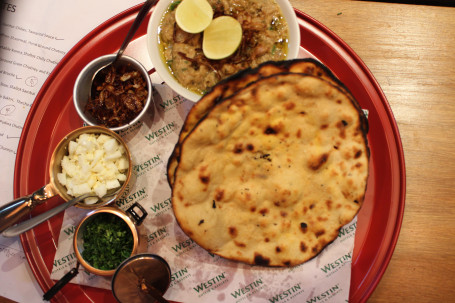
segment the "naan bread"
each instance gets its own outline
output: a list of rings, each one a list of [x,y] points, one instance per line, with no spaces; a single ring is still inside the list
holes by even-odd
[[[363,203],[368,175],[369,152],[366,138],[365,117],[358,105],[347,92],[331,81],[306,74],[290,73],[281,73],[259,79],[229,97],[219,101],[197,123],[180,145],[180,160],[176,169],[172,198],[173,209],[177,220],[183,231],[203,248],[222,257],[251,264],[270,266],[293,266],[304,262],[315,256],[338,236],[339,229],[354,218]]]
[[[194,127],[217,103],[259,79],[283,72],[303,73],[319,77],[337,86],[344,92],[353,98],[341,82],[334,76],[330,70],[318,61],[311,58],[305,58],[283,61],[271,62],[267,62],[253,69],[251,68],[245,70],[222,81],[213,87],[212,90],[202,97],[200,101],[195,104],[190,111],[181,130],[178,141],[169,159],[167,167],[167,174],[168,182],[173,188],[175,170],[179,162],[180,150],[180,145],[189,133]]]

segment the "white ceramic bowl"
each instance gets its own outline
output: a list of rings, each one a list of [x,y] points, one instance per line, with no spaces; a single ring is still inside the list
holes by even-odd
[[[202,97],[198,94],[189,90],[180,84],[170,73],[166,64],[163,60],[158,45],[158,29],[163,15],[173,0],[160,0],[154,9],[147,28],[147,46],[150,57],[154,67],[158,74],[163,80],[168,85],[176,92],[187,99],[196,102]],[[288,60],[297,58],[299,52],[300,40],[300,32],[295,12],[288,0],[275,0],[280,7],[283,14],[288,24],[289,32],[289,41],[287,59]]]
[[[109,54],[97,58],[87,64],[77,77],[73,90],[73,101],[77,112],[83,121],[87,124],[93,126],[99,125],[96,119],[89,113],[85,111],[85,106],[88,101],[92,78],[95,72],[101,67],[108,63],[113,61],[116,55],[117,54]],[[113,131],[119,131],[125,129],[134,124],[145,114],[153,100],[153,89],[151,81],[147,71],[141,63],[135,59],[126,55],[122,55],[119,61],[123,61],[130,64],[134,68],[141,73],[145,80],[147,87],[148,95],[143,109],[133,120],[126,124],[116,127],[110,127],[109,129]]]

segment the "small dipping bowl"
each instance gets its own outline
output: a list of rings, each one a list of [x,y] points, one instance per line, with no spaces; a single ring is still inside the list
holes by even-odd
[[[133,239],[133,247],[129,257],[133,256],[139,251],[145,251],[146,240],[142,234],[138,229],[147,215],[147,213],[139,203],[134,203],[128,210],[124,211],[115,207],[108,206],[94,210],[87,214],[78,225],[75,232],[73,240],[73,245],[77,260],[90,273],[102,276],[113,276],[117,268],[106,270],[99,269],[91,265],[83,258],[82,253],[84,250],[84,243],[83,234],[88,225],[98,216],[102,214],[108,214],[114,216],[116,216],[125,222],[131,232],[131,236]]]
[[[116,200],[126,189],[130,181],[132,173],[132,161],[130,152],[127,145],[118,134],[104,127],[96,126],[88,126],[76,129],[65,136],[56,146],[52,154],[49,165],[49,183],[27,196],[21,197],[0,207],[0,231],[2,232],[6,229],[19,222],[37,206],[44,203],[49,199],[55,196],[59,196],[66,201],[76,198],[67,193],[67,188],[58,181],[58,174],[62,172],[62,168],[61,163],[64,156],[68,154],[68,147],[70,142],[76,139],[83,134],[103,134],[116,139],[118,143],[122,145],[125,151],[128,162],[128,166],[125,179],[121,185],[120,189],[116,190],[115,194],[107,195],[94,204],[87,204],[82,201],[78,202],[75,206],[86,209],[92,209],[104,206],[109,204]]]
[[[57,176],[62,170],[61,162],[64,156],[68,154],[68,148],[69,142],[77,139],[81,134],[102,134],[107,135],[116,139],[118,143],[122,145],[129,163],[129,166],[126,172],[126,180],[122,184],[120,190],[113,196],[108,196],[105,199],[101,198],[101,200],[94,204],[87,204],[82,201],[78,202],[75,206],[86,209],[92,209],[101,207],[111,203],[123,194],[127,187],[130,181],[132,173],[132,161],[130,152],[128,146],[118,134],[104,127],[98,126],[85,126],[87,127],[82,127],[75,130],[70,133],[62,139],[55,149],[50,162],[50,185],[56,192],[60,196],[66,201],[70,200],[75,197],[68,194],[66,187],[59,182]]]
[[[111,285],[114,296],[120,303],[140,303],[155,302],[152,295],[148,294],[152,291],[162,296],[166,292],[170,285],[171,279],[171,270],[168,264],[164,259],[157,255],[145,253],[133,256],[123,262],[117,269],[113,277]]]
[[[76,80],[73,90],[73,100],[77,113],[86,124],[94,126],[100,124],[89,112],[85,110],[86,105],[89,100],[92,84],[92,80],[94,73],[107,64],[113,61],[116,55],[117,54],[109,54],[96,58],[85,66],[79,74]],[[110,130],[115,131],[119,131],[127,128],[134,124],[142,118],[147,111],[153,99],[153,88],[148,72],[142,64],[134,58],[124,55],[122,55],[116,64],[127,64],[133,69],[139,71],[146,83],[146,88],[148,93],[146,101],[142,110],[134,119],[123,125],[115,127],[109,127]]]

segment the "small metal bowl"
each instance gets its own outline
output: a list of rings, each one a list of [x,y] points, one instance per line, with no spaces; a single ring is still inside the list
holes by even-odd
[[[107,205],[113,202],[116,198],[121,196],[126,189],[130,181],[132,173],[132,161],[130,152],[128,146],[118,134],[104,127],[98,126],[88,126],[76,129],[64,137],[57,146],[51,159],[49,168],[50,184],[53,188],[55,192],[68,202],[70,200],[75,197],[69,195],[65,186],[58,181],[57,176],[62,170],[61,162],[64,156],[68,154],[68,145],[70,141],[74,140],[83,134],[103,134],[114,138],[123,146],[129,163],[129,167],[126,173],[127,179],[123,182],[120,190],[116,195],[107,198],[103,198],[98,203],[92,204],[86,204],[82,201],[75,205],[78,207],[86,209],[93,209]]]
[[[77,77],[73,90],[73,99],[74,105],[78,114],[85,123],[89,125],[100,125],[98,121],[88,112],[85,109],[87,103],[89,99],[93,75],[98,69],[113,61],[116,55],[114,54],[111,54],[99,57],[87,64]],[[142,110],[133,120],[126,124],[116,127],[109,127],[110,130],[115,131],[119,131],[127,128],[134,124],[141,119],[152,103],[153,88],[148,72],[142,64],[134,58],[124,55],[117,62],[128,64],[141,73],[146,82],[148,94],[144,107]]]
[[[128,226],[131,232],[131,236],[133,237],[133,246],[132,251],[129,257],[130,257],[141,251],[145,250],[146,242],[138,228],[147,215],[147,212],[137,203],[135,203],[125,212],[115,207],[107,206],[90,212],[79,224],[76,229],[73,240],[73,245],[77,260],[85,269],[91,273],[102,276],[113,276],[117,268],[110,270],[103,270],[94,267],[83,258],[82,253],[84,249],[84,242],[83,237],[84,231],[88,224],[97,216],[101,214],[110,214],[118,217],[124,221]]]
[[[55,148],[52,154],[49,165],[49,183],[40,188],[27,196],[21,197],[0,207],[0,231],[5,236],[15,236],[17,232],[23,232],[36,225],[29,226],[25,221],[14,231],[5,234],[4,231],[21,220],[37,206],[45,202],[49,199],[55,196],[59,196],[68,202],[74,198],[76,198],[68,194],[66,187],[59,182],[57,175],[62,172],[62,167],[61,162],[64,156],[68,154],[68,146],[70,141],[75,140],[82,134],[103,134],[115,138],[124,148],[128,162],[128,168],[126,172],[126,180],[121,182],[121,186],[114,194],[105,196],[96,203],[92,204],[87,204],[83,201],[78,202],[75,206],[86,209],[92,209],[104,206],[110,204],[123,194],[131,180],[132,172],[132,161],[130,152],[128,146],[118,134],[104,127],[96,126],[88,126],[82,127],[72,131],[63,138],[61,140]],[[23,228],[29,228],[24,230]]]

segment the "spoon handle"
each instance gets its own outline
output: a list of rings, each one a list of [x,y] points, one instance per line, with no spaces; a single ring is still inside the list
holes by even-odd
[[[65,203],[63,203],[53,208],[30,219],[16,225],[12,226],[8,228],[2,232],[2,236],[7,237],[12,237],[17,236],[31,229],[59,213],[70,207],[74,205],[81,200],[94,195],[93,192],[89,194],[85,194],[75,198]]]
[[[158,0],[149,0],[144,3],[137,16],[120,48],[114,61],[114,62],[119,58],[121,57],[124,51],[131,40],[144,19],[148,13],[150,9],[157,1]]]
[[[50,184],[49,184],[37,190],[31,194],[27,196],[19,198],[0,207],[0,233],[18,222],[28,214],[38,205],[42,204],[48,199],[52,197],[56,194],[55,188]]]

